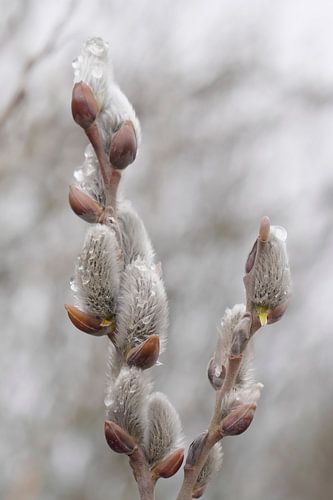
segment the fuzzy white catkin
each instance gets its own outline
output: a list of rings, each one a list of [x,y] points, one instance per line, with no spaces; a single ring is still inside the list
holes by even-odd
[[[154,251],[149,237],[144,224],[129,202],[122,201],[118,206],[117,215],[118,226],[122,236],[121,240],[124,259],[126,265],[140,257],[148,266],[153,265],[154,257]]]
[[[210,480],[214,474],[220,471],[222,467],[223,454],[222,449],[222,445],[218,441],[213,447],[210,451],[206,461],[200,473],[196,482],[196,486],[199,487],[205,486]]]
[[[215,364],[217,369],[223,364],[225,365],[230,354],[235,329],[244,314],[246,309],[244,304],[237,304],[231,308],[227,308],[221,321],[221,325],[218,331],[218,340],[215,355]],[[253,383],[253,357],[254,359],[252,342],[250,342],[243,353],[240,368],[237,376],[236,383],[238,385],[247,385]]]
[[[256,261],[254,271],[254,289],[253,296],[250,298],[255,306],[262,307],[269,309],[273,309],[282,303],[286,301],[290,293],[291,283],[290,272],[285,240],[278,236],[281,233],[275,233],[273,225],[269,240],[263,247],[258,259]]]
[[[106,372],[107,381],[106,386],[106,400],[109,400],[113,389],[113,386],[121,370],[124,365],[124,360],[122,355],[118,352],[113,343],[109,342],[108,347],[107,369]]]
[[[182,429],[180,419],[177,412],[166,396],[163,393],[155,392],[149,398],[147,410],[147,424],[144,435],[144,450],[147,459],[150,465],[157,463],[171,451],[181,445],[182,441]]]
[[[117,309],[117,331],[116,340],[117,346],[121,349],[137,346],[145,340],[151,335],[159,335],[161,342],[161,352],[166,338],[168,322],[168,310],[167,299],[163,283],[160,277],[155,269],[147,266],[143,260],[139,258],[132,263],[126,266],[122,274],[122,278],[119,293]]]
[[[78,305],[89,313],[95,314],[103,318],[112,318],[115,313],[116,299],[118,295],[120,279],[120,273],[123,264],[120,249],[113,229],[105,225],[95,224],[88,230],[81,253],[78,258],[75,270],[74,289]]]
[[[246,309],[244,304],[235,304],[232,309],[227,308],[221,321],[221,325],[218,332],[218,346],[217,351],[222,353],[222,357],[221,362],[223,362],[223,353],[225,358],[229,355],[231,348],[233,339],[233,335],[235,328],[244,314]]]
[[[147,423],[144,410],[146,400],[151,390],[151,385],[147,380],[146,376],[143,371],[135,368],[123,367],[120,372],[114,383],[107,388],[107,392],[105,400],[106,413],[108,419],[115,422],[128,432],[138,443],[142,442]]]

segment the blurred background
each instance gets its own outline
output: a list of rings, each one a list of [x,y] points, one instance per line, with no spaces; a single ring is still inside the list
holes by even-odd
[[[333,424],[332,311],[333,111],[333,4],[328,0],[266,0],[165,1],[82,0],[47,2],[35,0],[1,0],[0,57],[2,80],[0,102],[1,311],[2,315],[0,405],[0,498],[7,500],[130,500],[138,497],[125,457],[111,453],[103,438],[106,341],[82,334],[70,325],[62,305],[71,301],[69,283],[87,226],[70,211],[66,197],[74,169],[82,162],[86,138],[72,120],[70,108],[72,81],[71,63],[86,38],[99,35],[108,40],[118,82],[135,107],[142,124],[143,142],[137,161],[124,173],[122,189],[144,220],[162,264],[170,303],[170,334],[168,348],[154,374],[156,388],[165,392],[181,414],[187,444],[208,426],[214,395],[207,381],[206,366],[215,345],[217,327],[226,307],[245,300],[242,281],[245,260],[256,236],[261,215],[269,215],[273,224],[286,226],[294,286],[292,303],[284,320],[259,332],[256,341],[256,379],[265,385],[254,422],[246,434],[224,442],[224,469],[206,491],[206,500],[280,500],[328,500],[333,489]],[[182,473],[157,485],[157,499],[174,499]]]

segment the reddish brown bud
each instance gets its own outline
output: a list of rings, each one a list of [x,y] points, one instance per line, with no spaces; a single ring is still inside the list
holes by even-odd
[[[236,326],[234,332],[233,336],[233,340],[231,350],[231,355],[236,357],[241,355],[244,351],[250,338],[251,332],[252,319],[250,313],[246,312],[242,317]]]
[[[191,466],[195,465],[199,457],[206,442],[208,433],[207,434],[207,431],[199,435],[190,445],[189,450],[187,455],[186,464]]]
[[[286,311],[288,306],[288,301],[287,301],[283,303],[282,303],[272,310],[269,311],[267,315],[267,320],[268,324],[271,324],[276,322],[280,320]]]
[[[221,370],[218,376],[216,370],[216,365],[214,357],[209,362],[207,370],[208,378],[212,386],[215,390],[219,390],[222,386],[225,378],[226,373],[226,369],[224,365],[221,366]]]
[[[114,321],[104,320],[94,315],[86,313],[71,305],[65,304],[65,308],[68,314],[69,318],[75,327],[84,332],[95,336],[99,336],[108,335],[114,331],[115,327]]]
[[[113,135],[111,143],[110,154],[110,161],[113,167],[117,169],[124,169],[131,163],[135,160],[136,155],[137,151],[137,140],[135,132],[133,125],[131,121],[125,121],[121,126],[117,132]]]
[[[75,186],[70,186],[69,191],[69,203],[74,213],[80,217],[87,222],[92,223],[96,223],[99,219],[103,212],[103,208],[94,200],[88,195],[79,189]]]
[[[106,440],[109,446],[114,452],[128,455],[132,454],[136,446],[134,439],[123,429],[119,425],[114,422],[110,421],[105,421],[104,431]]]
[[[172,452],[163,459],[155,466],[152,468],[152,473],[155,478],[163,477],[161,478],[167,478],[171,477],[177,473],[183,462],[184,456],[184,448],[180,448]]]
[[[256,408],[256,404],[240,404],[235,407],[223,420],[221,425],[222,427],[222,432],[224,436],[230,436],[239,435],[246,431],[250,425],[253,419]]]
[[[248,256],[245,267],[245,272],[248,273],[252,270],[253,266],[254,265],[257,252],[258,240],[256,240]]]
[[[202,485],[204,486],[195,487],[193,490],[192,494],[192,498],[200,498],[204,493],[206,489],[206,485]]]
[[[75,84],[73,88],[72,95],[72,100],[71,104],[72,112],[73,117],[76,123],[80,125],[83,129],[87,129],[92,125],[96,118],[98,111],[98,106],[96,100],[90,87],[85,83],[81,81],[81,82]]]
[[[155,365],[158,359],[160,348],[160,338],[156,335],[150,335],[146,340],[136,347],[130,350],[126,357],[126,361],[129,366],[134,366],[143,370],[150,368]]]

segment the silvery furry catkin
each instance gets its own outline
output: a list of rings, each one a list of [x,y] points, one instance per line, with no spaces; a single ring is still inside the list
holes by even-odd
[[[182,427],[178,413],[166,396],[160,392],[153,392],[153,382],[149,369],[155,366],[166,343],[168,324],[168,303],[162,276],[160,263],[156,262],[154,249],[142,220],[128,201],[119,199],[118,188],[123,170],[135,161],[141,138],[141,128],[133,107],[115,81],[113,71],[108,60],[108,44],[98,37],[85,42],[79,56],[74,62],[74,86],[72,96],[72,114],[75,121],[83,130],[90,142],[85,151],[83,164],[74,173],[74,182],[69,191],[69,203],[75,214],[90,224],[82,249],[77,259],[71,285],[74,294],[75,306],[65,305],[69,318],[79,330],[97,337],[104,337],[109,341],[105,406],[106,410],[105,435],[107,443],[114,452],[128,456],[138,488],[141,500],[153,500],[156,481],[160,478],[169,478],[177,472],[183,462]],[[215,405],[213,415],[207,430],[194,439],[189,449],[184,470],[184,478],[177,500],[188,500],[201,497],[213,475],[222,465],[221,438],[239,435],[246,431],[252,422],[263,385],[254,381],[253,370],[253,337],[257,330],[281,319],[287,308],[291,286],[290,272],[286,247],[286,231],[280,226],[271,226],[267,216],[260,221],[259,234],[246,261],[244,281],[247,304],[238,304],[226,309],[218,333],[215,351],[208,365],[208,378],[215,392]]]
[[[155,253],[144,224],[129,202],[118,198],[117,190],[122,170],[135,160],[141,137],[140,126],[133,107],[114,80],[113,71],[108,62],[108,44],[101,39],[96,38],[86,41],[79,56],[74,62],[74,85],[72,99],[72,112],[74,120],[84,131],[90,142],[85,151],[84,164],[73,173],[75,181],[70,189],[69,202],[73,211],[90,225],[76,263],[71,286],[74,293],[75,306],[66,306],[69,317],[76,327],[89,334],[108,337],[111,344],[109,350],[105,404],[106,412],[105,437],[112,450],[129,456],[141,498],[148,499],[152,493],[158,477],[169,477],[177,472],[183,460],[183,449],[179,448],[181,437],[181,426],[178,414],[166,396],[157,392],[152,393],[152,381],[146,370],[154,366],[165,344],[168,324],[168,304],[160,267],[155,261]]]

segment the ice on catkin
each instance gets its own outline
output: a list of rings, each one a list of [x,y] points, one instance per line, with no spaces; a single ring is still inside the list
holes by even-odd
[[[74,174],[75,184],[79,189],[87,194],[97,202],[100,206],[105,207],[105,197],[104,186],[102,177],[96,156],[91,145],[88,145],[85,150],[84,156],[85,158],[83,164],[75,170]]]
[[[112,319],[116,311],[116,302],[119,290],[120,278],[120,274],[122,266],[121,252],[113,229],[105,225],[95,224],[88,230],[81,253],[78,258],[75,269],[75,276],[72,285],[79,306],[88,312],[99,316],[104,319]]]
[[[107,388],[107,394],[105,399],[105,403],[107,419],[113,421],[128,432],[138,443],[142,442],[145,429],[147,424],[144,411],[145,403],[150,392],[151,387],[144,374],[141,370],[134,368],[123,367],[115,381]]]
[[[74,72],[74,83],[84,82],[86,84],[90,87],[97,102],[99,109],[103,108],[105,101],[108,96],[109,81],[112,77],[112,70],[111,66],[108,62],[108,43],[98,37],[94,37],[87,40],[83,45],[79,56],[74,60],[72,64]]]
[[[147,424],[144,436],[144,450],[147,459],[150,465],[157,463],[168,454],[172,450],[181,446],[182,434],[182,429],[180,419],[177,412],[166,396],[162,393],[156,392],[150,396],[147,407]]]
[[[167,299],[163,283],[159,275],[155,269],[148,266],[140,257],[132,263],[126,266],[123,272],[119,292],[117,310],[117,332],[115,340],[118,347],[123,351],[135,347],[144,341],[151,335],[159,335],[161,342],[161,351],[166,337],[168,322],[168,310]]]

